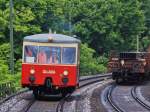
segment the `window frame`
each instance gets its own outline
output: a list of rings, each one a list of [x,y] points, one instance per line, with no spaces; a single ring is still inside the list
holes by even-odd
[[[53,47],[60,47],[60,51],[61,49],[60,53],[61,59],[60,60],[61,62],[58,64],[53,64],[55,63],[50,64],[43,64],[45,65],[77,65],[78,62],[77,62],[79,59],[78,60],[79,56],[78,52],[79,48],[79,43],[46,43],[32,42],[23,42],[23,52],[22,59],[22,63],[27,64],[35,64],[44,65],[42,64],[40,64],[36,62],[34,63],[27,63],[24,61],[25,55],[25,46],[31,45],[32,46],[37,46],[38,48],[38,52],[37,53],[38,55],[39,49],[40,46]],[[63,64],[62,62],[62,57],[63,53],[62,55],[63,49],[64,48],[75,48],[76,52],[75,53],[75,63],[71,64]]]
[[[30,64],[37,64],[37,55],[39,51],[39,46],[31,45],[25,45],[24,47],[23,45],[23,49],[22,62],[24,63],[28,63],[26,62],[25,61],[25,46],[32,46],[37,47],[36,62],[32,63],[27,62]]]
[[[76,59],[77,55],[77,49],[74,47],[62,47],[62,52],[61,50],[62,54],[61,57],[62,59],[61,64],[65,64],[67,63],[62,63],[63,59],[63,49],[66,48],[75,48],[75,62],[70,64],[76,64],[77,62],[77,57]]]
[[[40,49],[40,47],[47,47],[52,48],[56,48],[60,49],[60,55],[59,53],[60,57],[60,63],[55,63],[57,64],[61,64],[61,56],[62,52],[61,54],[62,50],[61,52],[61,47],[53,46],[38,46],[38,51],[37,55],[39,53]],[[47,64],[56,64],[54,63],[44,63]],[[37,64],[40,64],[38,61]],[[38,59],[38,56],[37,57]]]

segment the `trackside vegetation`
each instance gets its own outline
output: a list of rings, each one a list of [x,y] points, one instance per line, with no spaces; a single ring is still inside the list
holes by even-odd
[[[105,58],[102,56],[98,58],[93,58],[93,56],[95,52],[95,50],[94,50],[90,48],[89,48],[87,44],[81,44],[81,55],[80,62],[81,60],[80,64],[81,62],[80,69],[80,75],[85,75],[101,73],[106,72],[106,68],[105,64],[107,60],[107,58]],[[13,75],[10,74],[9,69],[9,60],[8,62],[9,58],[9,53],[10,49],[9,44],[4,44],[0,46],[0,84],[2,83],[9,82],[13,82],[18,89],[20,87],[21,71],[21,61],[22,63],[21,59],[16,61],[15,66],[15,74]],[[8,56],[8,60],[7,57],[4,57],[7,55]]]
[[[81,0],[31,0],[13,0],[14,6],[14,36],[15,72],[14,76],[10,74],[10,68],[9,64],[10,60],[9,30],[9,0],[0,0],[0,84],[8,82],[12,82],[18,90],[20,87],[21,68],[22,52],[22,47],[23,37],[29,35],[41,33],[48,33],[50,29],[54,32],[67,35],[75,36],[82,41],[81,47],[80,68],[80,75],[88,75],[107,72],[107,67],[108,57],[111,50],[122,51],[136,51],[136,45],[137,37],[139,37],[140,45],[140,51],[145,51],[150,43],[150,4],[150,0]]]

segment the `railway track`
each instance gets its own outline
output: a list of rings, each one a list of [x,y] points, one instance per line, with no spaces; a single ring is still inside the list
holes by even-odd
[[[21,95],[21,94],[26,92],[30,90],[27,89],[24,89],[20,91],[9,96],[0,101],[0,105],[1,105],[12,98],[16,96]]]
[[[132,88],[131,93],[132,97],[141,105],[145,108],[150,111],[150,106],[148,105],[143,101],[139,98],[136,92],[136,86]]]
[[[150,110],[150,106],[148,105],[142,100],[138,97],[136,90],[136,86],[118,86],[114,84],[109,87],[108,88],[106,94],[107,100],[112,109],[117,112],[131,112],[136,111],[149,112]]]
[[[81,89],[86,86],[94,83],[108,79],[110,79],[110,75],[104,75],[106,76],[98,77],[91,78],[93,77],[91,77],[80,80],[80,84],[79,89]],[[72,95],[70,94],[68,95],[60,101],[58,105],[57,104],[56,112],[63,112],[64,105],[65,101],[66,100]],[[99,78],[101,79],[98,79]]]
[[[108,100],[110,104],[114,109],[115,110],[118,112],[124,112],[119,106],[118,107],[114,101],[113,102],[112,95],[113,90],[116,86],[117,85],[113,85],[110,87],[109,88],[107,95],[107,100]]]
[[[28,112],[29,110],[36,100],[34,99],[31,101],[30,101],[26,107],[22,109],[23,110],[19,112]]]
[[[80,87],[79,87],[80,89],[88,85],[95,83],[99,81],[102,81],[106,79],[110,79],[111,78],[111,74],[107,74],[102,76],[100,76],[100,75],[92,77],[88,77],[84,78],[82,77],[80,80]],[[63,112],[63,106],[65,102],[70,96],[69,93],[67,96],[62,99],[58,101],[54,102],[54,105],[56,105],[55,111],[58,112]],[[28,104],[24,107],[21,109],[15,112],[29,112],[33,109],[30,108],[37,102],[34,98],[31,98],[28,102]],[[23,90],[23,91],[16,93],[18,94],[12,94],[14,95],[10,96],[2,101],[0,103],[0,109],[2,105],[6,103],[6,105],[8,101],[9,103],[9,100],[13,100],[13,98],[20,96],[23,94],[26,94],[24,93],[29,92],[29,90]],[[8,111],[12,109],[11,108],[16,106],[17,107],[18,102],[20,102],[25,99],[21,98],[20,100],[18,97],[18,100],[10,106],[4,111],[0,111],[1,112],[10,112]]]
[[[0,112],[8,112],[14,110],[12,111],[16,111],[13,109],[17,109],[16,110],[18,109],[14,106],[19,105],[20,107],[19,102],[23,102],[27,99],[25,98],[31,94],[31,92],[29,90],[25,89],[23,90],[18,92],[10,96],[9,96],[1,101],[0,102]],[[29,97],[28,99],[30,99]],[[18,111],[20,111],[19,109]]]

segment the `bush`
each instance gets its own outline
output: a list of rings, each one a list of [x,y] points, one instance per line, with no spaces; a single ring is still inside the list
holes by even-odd
[[[17,90],[21,88],[21,72],[19,72],[12,76],[12,79],[14,86],[16,89]]]
[[[97,62],[100,64],[104,65],[106,68],[109,60],[108,59],[108,58],[105,57],[105,56],[101,56],[97,58]]]
[[[22,60],[20,59],[16,61],[15,66],[15,72],[21,72],[22,62]]]
[[[0,60],[0,81],[3,81],[8,79],[9,77],[8,78],[9,74],[9,69],[7,64],[6,61],[2,60]]]
[[[21,76],[21,72],[19,72],[13,75],[10,74],[9,68],[6,61],[4,60],[0,60],[0,84],[5,83],[12,82],[14,87],[16,88],[14,89],[18,89],[21,88],[20,82]]]
[[[107,70],[105,64],[106,66],[107,60],[107,58],[103,57],[96,58],[96,56],[94,59],[93,55],[95,52],[93,49],[89,48],[87,44],[81,44],[81,48],[80,52],[81,50],[80,61],[80,75],[90,75],[99,73],[103,73],[107,71],[105,70]]]
[[[9,66],[10,52],[10,47],[9,43],[5,43],[1,45],[0,46],[0,84],[2,83],[13,82],[13,83],[16,88],[20,88],[22,86],[20,86],[21,70],[21,60],[17,60],[15,66],[15,74],[13,75],[10,74]]]
[[[10,47],[9,43],[5,43],[1,45],[0,46],[0,60],[4,60],[8,63],[7,64],[9,63],[10,55]]]

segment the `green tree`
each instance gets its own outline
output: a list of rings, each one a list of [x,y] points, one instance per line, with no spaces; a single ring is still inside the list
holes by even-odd
[[[106,66],[108,60],[103,56],[96,58],[92,58],[98,56],[98,52],[102,53],[103,51],[107,55],[110,50],[126,51],[131,50],[135,50],[136,46],[136,36],[138,35],[140,36],[142,49],[144,49],[148,46],[149,42],[149,19],[150,15],[149,10],[150,6],[149,4],[149,0],[97,0],[59,0],[61,1],[55,0],[14,0],[14,36],[15,54],[16,70],[20,72],[19,66],[20,68],[20,61],[18,61],[22,56],[22,41],[24,36],[39,33],[47,33],[50,28],[58,33],[61,33],[69,35],[69,31],[71,31],[73,35],[77,35],[81,39],[83,43],[87,43],[89,45],[82,45],[81,55],[81,70],[85,71],[89,73],[86,68],[90,68],[90,67],[103,70],[103,67],[97,68],[102,65]],[[4,44],[9,42],[9,0],[0,0],[0,26],[1,24],[0,31],[0,55],[1,55],[0,59],[6,60],[7,65],[9,60],[9,44]],[[86,52],[82,51],[84,47],[88,48]],[[89,62],[88,59],[94,62],[87,64],[86,61]],[[96,51],[90,50],[89,46]]]
[[[105,58],[101,58],[97,59],[93,57],[93,55],[95,52],[93,49],[89,48],[87,44],[81,44],[81,49],[80,64],[80,74],[83,75],[92,75],[94,74],[106,72],[106,66],[104,66],[104,64],[103,59]]]
[[[91,47],[95,49],[98,52],[99,48],[103,48],[105,52],[109,52],[111,49],[115,49],[120,51],[123,50],[135,50],[136,36],[140,34],[145,30],[144,23],[144,14],[142,10],[141,9],[141,3],[137,0],[128,1],[124,0],[84,0],[84,1],[80,3],[78,7],[78,11],[74,18],[75,19],[74,24],[75,33],[82,38],[81,38],[83,42],[85,42],[89,43]]]
[[[7,43],[3,43],[5,44],[0,45],[0,60],[3,60],[7,62],[7,65],[9,63],[10,53],[10,45]]]
[[[0,81],[6,80],[4,81],[6,81],[8,77],[9,71],[9,69],[5,61],[4,60],[0,60]]]
[[[150,10],[150,6],[149,3],[150,5],[150,0],[145,0],[141,1],[142,3],[142,9],[144,13],[145,17],[145,25],[146,29],[145,30],[141,35],[140,39],[141,45],[141,50],[144,50],[145,51],[150,44],[150,13],[149,8]]]

